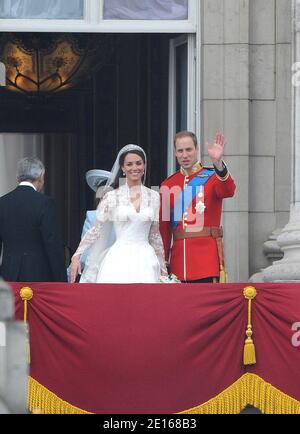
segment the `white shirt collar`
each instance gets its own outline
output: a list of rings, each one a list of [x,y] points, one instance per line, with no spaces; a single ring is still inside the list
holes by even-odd
[[[28,186],[32,187],[36,192],[37,190],[36,188],[31,182],[27,182],[26,181],[19,183],[19,186]]]

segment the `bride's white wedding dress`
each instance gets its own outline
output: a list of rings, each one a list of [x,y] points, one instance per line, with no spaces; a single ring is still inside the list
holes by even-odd
[[[158,282],[161,274],[166,274],[163,245],[159,229],[159,216],[160,198],[158,193],[141,185],[141,199],[139,213],[131,202],[127,183],[119,188],[107,193],[99,205],[97,211],[97,218],[94,227],[88,231],[82,240],[74,256],[82,254],[86,249],[90,250],[80,281],[84,283],[153,283]]]

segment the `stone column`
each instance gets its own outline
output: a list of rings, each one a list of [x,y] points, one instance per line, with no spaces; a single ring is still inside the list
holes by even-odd
[[[21,322],[12,320],[14,311],[13,298],[9,287],[0,281],[0,414],[18,414],[27,412],[27,386],[28,378],[26,326]]]
[[[249,107],[250,103],[249,66],[249,0],[204,0],[200,3],[202,8],[201,25],[201,41],[202,53],[201,57],[202,71],[201,75],[202,85],[202,120],[201,143],[213,140],[216,131],[223,131],[228,143],[225,149],[225,160],[238,187],[234,199],[225,199],[222,224],[224,228],[225,257],[230,281],[244,281],[248,279],[249,271],[248,237],[249,217],[249,193],[248,189],[249,169]],[[204,154],[206,164],[211,165],[210,159]],[[203,154],[206,149],[202,149]]]
[[[278,244],[284,253],[283,259],[279,261],[275,261],[272,266],[266,268],[263,272],[264,281],[300,281],[300,79],[292,81],[292,149],[291,194],[290,219],[288,224],[286,225],[277,239]],[[300,0],[292,0],[293,16],[293,64],[300,61]]]

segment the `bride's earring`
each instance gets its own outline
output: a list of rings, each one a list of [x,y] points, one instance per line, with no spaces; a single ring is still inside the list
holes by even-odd
[[[126,175],[124,171],[123,174],[124,178]]]

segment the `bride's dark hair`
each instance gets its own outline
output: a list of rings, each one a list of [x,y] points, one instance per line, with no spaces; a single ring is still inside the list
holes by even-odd
[[[125,159],[128,154],[135,154],[142,158],[142,159],[145,165],[146,163],[145,156],[143,152],[138,150],[129,150],[129,151],[122,153],[119,159],[119,170],[115,179],[115,182],[110,186],[114,189],[118,188],[119,186],[119,181],[122,177],[123,179],[123,174],[122,167],[124,164]],[[143,183],[146,174],[144,174],[142,180]]]

